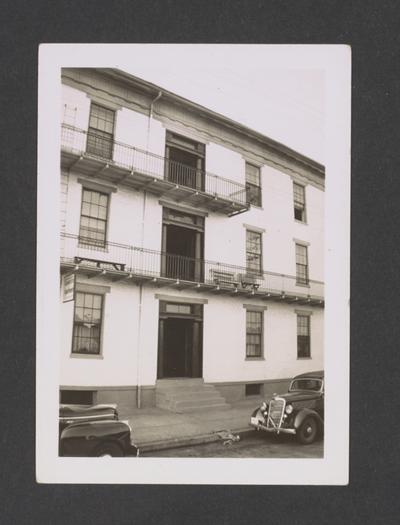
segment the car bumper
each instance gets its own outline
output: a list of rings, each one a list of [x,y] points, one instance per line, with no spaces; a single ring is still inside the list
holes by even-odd
[[[296,434],[296,430],[292,428],[288,428],[282,427],[278,428],[274,427],[267,427],[264,423],[264,421],[262,421],[255,417],[251,417],[250,422],[249,424],[257,430],[262,430],[270,433],[274,433],[279,434],[279,433]]]

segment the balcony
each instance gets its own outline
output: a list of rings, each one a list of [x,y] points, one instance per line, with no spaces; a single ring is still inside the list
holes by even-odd
[[[169,286],[179,290],[190,289],[231,296],[255,297],[267,300],[317,306],[324,306],[324,283],[310,279],[307,287],[296,284],[296,277],[272,272],[251,273],[244,267],[198,259],[110,242],[96,245],[90,239],[80,239],[79,236],[63,233],[61,237],[61,267],[63,272],[71,271],[85,274],[88,278],[99,277],[113,281],[144,283],[158,287]]]
[[[165,158],[157,155],[110,139],[103,135],[62,124],[61,133],[61,165],[63,169],[79,168],[79,172],[85,175],[107,180],[117,184],[122,183],[137,190],[146,190],[158,196],[167,196],[174,201],[197,207],[203,207],[209,210],[230,216],[247,211],[251,205],[247,202],[246,186],[236,182]]]

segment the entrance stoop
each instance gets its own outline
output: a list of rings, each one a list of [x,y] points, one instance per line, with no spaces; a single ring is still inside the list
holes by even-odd
[[[183,379],[166,379],[158,380],[156,386],[156,405],[157,407],[179,413],[198,411],[221,410],[230,408],[230,406],[213,385],[209,384],[205,384],[203,379],[199,378],[193,379],[181,378]]]

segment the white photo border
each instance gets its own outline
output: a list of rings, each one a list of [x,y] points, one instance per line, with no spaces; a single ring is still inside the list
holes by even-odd
[[[36,367],[36,478],[39,483],[97,483],[258,485],[269,484],[292,485],[344,485],[348,483],[349,447],[349,310],[350,288],[350,160],[351,98],[351,48],[343,45],[240,45],[208,44],[42,44],[39,49],[37,240],[37,344]],[[239,55],[269,68],[308,69],[323,69],[326,77],[326,127],[325,155],[326,177],[325,202],[325,305],[324,354],[326,391],[324,459],[218,458],[114,458],[110,461],[99,458],[67,458],[58,456],[59,350],[60,331],[59,306],[60,279],[59,266],[59,210],[60,172],[59,160],[60,144],[59,122],[62,67],[108,67],[126,70],[131,66],[136,53],[147,53],[150,61],[154,53],[173,53],[185,49],[191,53],[224,53],[225,65],[234,64]]]

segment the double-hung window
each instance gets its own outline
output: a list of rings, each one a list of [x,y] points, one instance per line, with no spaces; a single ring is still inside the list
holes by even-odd
[[[108,203],[109,195],[96,191],[83,188],[82,191],[82,202],[80,224],[79,239],[80,243],[93,245],[100,247],[105,247],[106,241],[107,217],[108,211]]]
[[[310,343],[310,315],[297,314],[297,358],[311,358]]]
[[[262,203],[261,188],[261,181],[260,168],[247,162],[246,163],[246,192],[247,202],[251,204],[256,206],[261,207]]]
[[[96,104],[92,103],[90,111],[88,135],[86,152],[108,160],[113,158],[113,140],[115,113],[114,111]]]
[[[73,336],[72,349],[72,354],[100,354],[101,327],[102,321],[103,295],[91,293],[76,292],[74,314]]]
[[[305,192],[305,187],[301,185],[294,182],[293,185],[294,210],[294,218],[299,221],[306,222],[306,215]]]
[[[300,244],[296,243],[296,284],[304,285],[308,285],[309,281],[308,260],[307,246]]]
[[[261,275],[262,273],[262,233],[254,231],[248,229],[246,232],[246,266],[248,274]]]
[[[250,310],[246,310],[246,358],[258,358],[263,356],[263,311],[255,311],[248,309]]]

